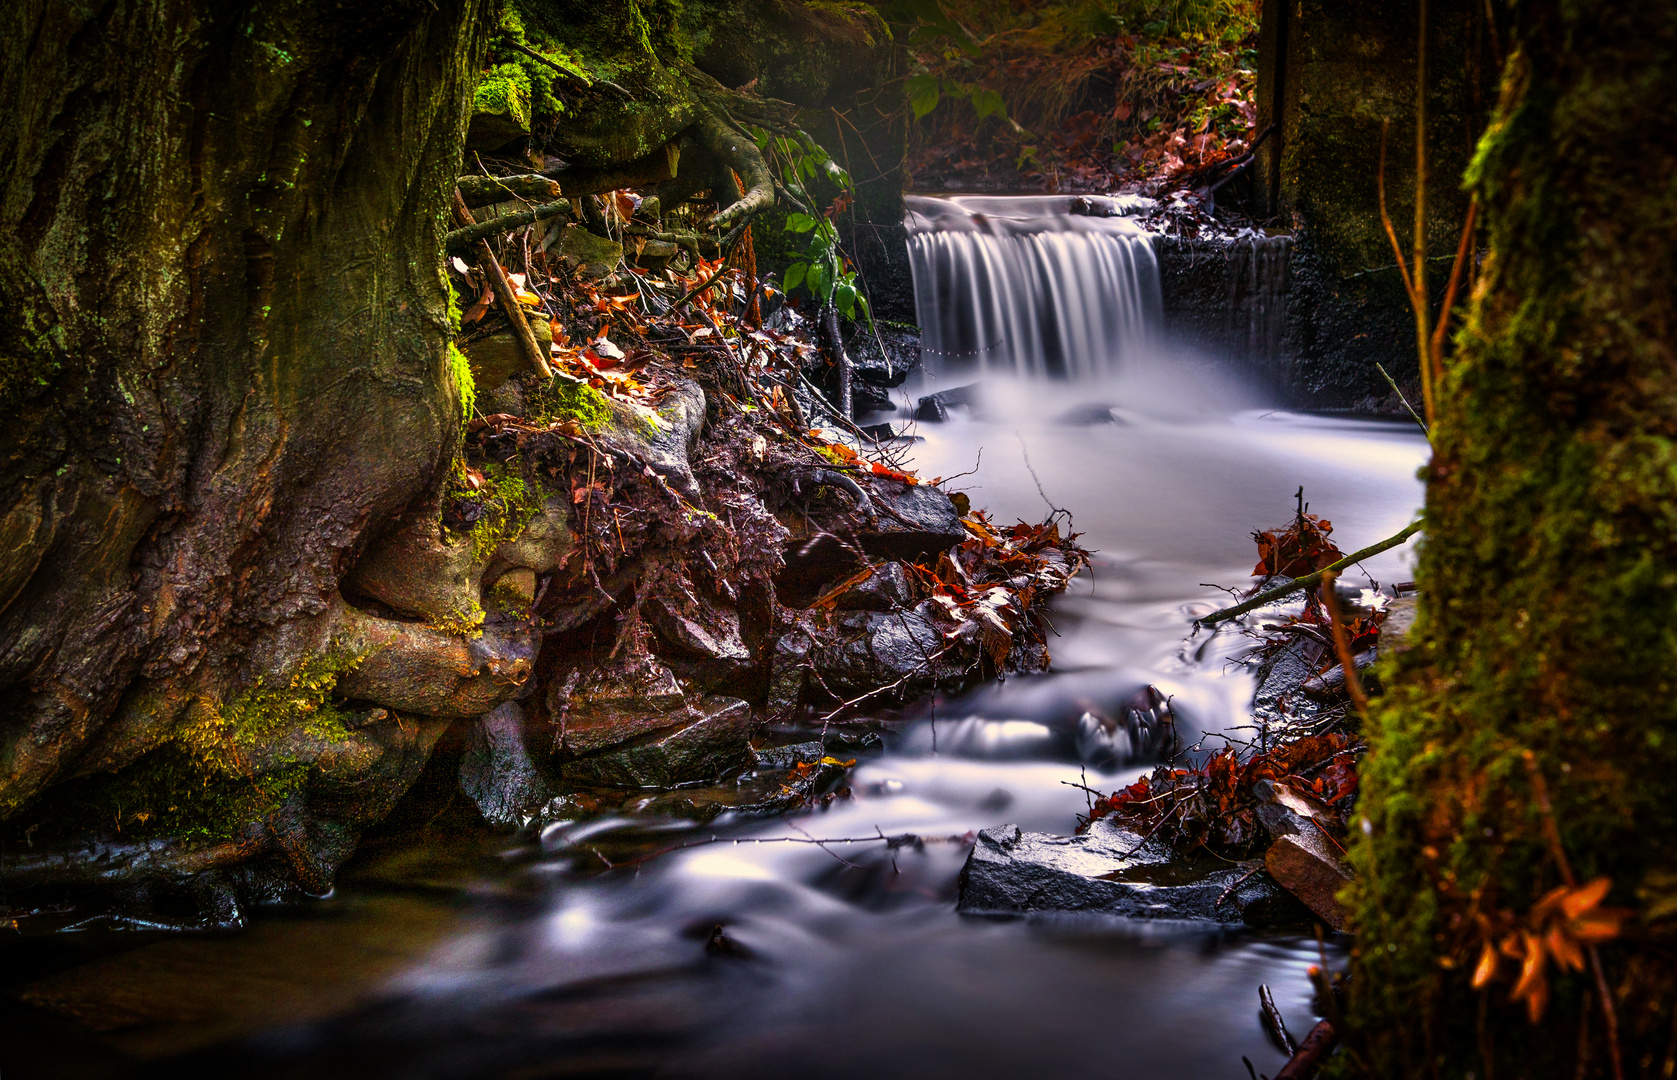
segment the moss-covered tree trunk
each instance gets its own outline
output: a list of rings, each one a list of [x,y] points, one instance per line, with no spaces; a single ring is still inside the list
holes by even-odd
[[[1677,942],[1667,921],[1677,889],[1677,364],[1673,349],[1677,229],[1677,8],[1667,4],[1534,1],[1520,4],[1500,104],[1469,175],[1485,209],[1491,249],[1443,396],[1427,495],[1428,532],[1420,563],[1422,622],[1386,680],[1395,687],[1371,723],[1355,908],[1351,1052],[1337,1059],[1341,1073],[1485,1078],[1613,1075],[1595,974],[1556,963],[1555,917],[1535,927],[1533,907],[1570,872],[1578,882],[1611,877],[1607,905],[1631,910],[1622,935],[1599,949],[1626,1076],[1672,1076],[1677,1035]],[[1537,980],[1516,981],[1539,940],[1548,999],[1539,1023],[1526,1016]],[[1562,852],[1546,837],[1553,820]]]
[[[19,0],[0,15],[0,400],[7,421],[0,433],[0,820],[13,819],[50,785],[120,769],[227,718],[226,705],[262,681],[283,691],[303,660],[326,651],[341,575],[366,539],[435,482],[457,445],[460,405],[447,360],[447,299],[438,246],[489,15],[487,0],[408,0],[344,4],[315,0],[103,0]],[[279,708],[307,707],[331,686],[318,667]]]

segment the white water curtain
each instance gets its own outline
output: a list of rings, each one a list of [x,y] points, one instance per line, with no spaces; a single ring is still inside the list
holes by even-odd
[[[1150,343],[1163,317],[1159,276],[1150,236],[1123,217],[1072,216],[1067,197],[937,199],[911,196],[908,222],[910,255],[922,338],[923,361],[932,372],[981,371],[1040,377],[1087,378],[1115,372]]]

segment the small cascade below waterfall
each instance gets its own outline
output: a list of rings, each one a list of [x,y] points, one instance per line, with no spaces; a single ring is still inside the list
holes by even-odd
[[[1260,237],[1238,240],[1228,249],[1227,304],[1225,311],[1225,333],[1235,352],[1265,369],[1274,370],[1280,362],[1282,338],[1285,322],[1292,239],[1288,236]]]
[[[1148,347],[1160,330],[1162,306],[1159,274],[1150,234],[1125,216],[1144,205],[1135,199],[1083,200],[1084,208],[1112,216],[1073,213],[1071,196],[959,197],[910,197],[906,225],[925,365],[934,374],[973,370],[1000,374],[1086,378],[1113,374]]]

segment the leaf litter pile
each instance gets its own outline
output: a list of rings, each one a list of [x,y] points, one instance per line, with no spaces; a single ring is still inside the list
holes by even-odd
[[[876,442],[850,424],[821,392],[835,363],[793,301],[756,274],[748,236],[726,254],[715,238],[657,267],[640,266],[628,235],[618,264],[602,275],[563,255],[538,223],[493,242],[520,306],[544,329],[551,379],[523,370],[494,382],[479,376],[461,460],[440,512],[446,531],[484,545],[513,536],[548,499],[564,500],[575,545],[565,563],[544,582],[530,609],[552,646],[542,648],[537,675],[548,686],[587,672],[635,673],[649,657],[669,667],[690,688],[744,698],[779,722],[902,704],[933,689],[1048,664],[1046,601],[1087,565],[1088,554],[1054,521],[1001,526],[907,467],[900,442]],[[479,267],[452,259],[452,282],[463,299],[459,342],[475,371],[514,334]],[[608,221],[630,222],[640,199],[617,191],[596,204]],[[881,619],[908,626],[909,656],[885,655]],[[540,715],[548,694],[531,699]]]
[[[1355,807],[1358,788],[1356,764],[1365,747],[1356,728],[1355,714],[1323,679],[1336,674],[1340,663],[1332,646],[1333,623],[1318,587],[1306,590],[1300,611],[1269,621],[1256,635],[1260,644],[1245,662],[1256,668],[1264,684],[1284,659],[1295,665],[1285,690],[1267,697],[1260,691],[1253,741],[1245,742],[1223,735],[1226,745],[1192,768],[1164,764],[1132,785],[1094,801],[1087,821],[1109,817],[1184,854],[1203,849],[1223,858],[1244,858],[1260,852],[1269,840],[1257,817],[1261,802],[1278,802],[1314,823],[1336,841],[1344,838]],[[1301,494],[1299,506],[1288,525],[1251,533],[1259,555],[1248,595],[1256,595],[1278,580],[1301,577],[1329,566],[1344,556],[1332,539],[1333,523],[1307,511]],[[1366,653],[1378,645],[1384,609],[1344,616],[1344,627],[1354,653]]]

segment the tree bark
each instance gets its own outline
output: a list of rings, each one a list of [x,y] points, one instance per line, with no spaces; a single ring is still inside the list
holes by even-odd
[[[172,741],[259,679],[281,684],[298,659],[328,650],[340,576],[369,537],[440,481],[458,443],[460,404],[448,361],[447,293],[437,258],[488,18],[489,0],[402,0],[370,7],[304,0],[67,3],[63,0],[21,0],[0,22],[0,304],[8,314],[0,342],[0,401],[11,420],[0,434],[0,818],[13,818],[50,784],[119,769]]]
[[[1363,777],[1364,839],[1355,850],[1352,1031],[1335,1067],[1340,1074],[1479,1076],[1612,1075],[1600,1038],[1581,1064],[1579,1010],[1591,1010],[1589,1029],[1604,1030],[1592,972],[1545,968],[1551,996],[1540,1024],[1509,998],[1518,965],[1507,959],[1483,991],[1469,985],[1487,936],[1498,939],[1567,873],[1545,833],[1551,823],[1578,881],[1610,876],[1608,904],[1640,913],[1600,952],[1619,1015],[1622,1058],[1650,1075],[1668,1074],[1677,980],[1670,921],[1659,917],[1677,882],[1677,375],[1672,343],[1677,250],[1677,8],[1651,4],[1574,5],[1540,0],[1519,5],[1500,104],[1467,179],[1484,212],[1491,246],[1455,361],[1441,387],[1420,563],[1421,617],[1410,646],[1380,678],[1391,690],[1372,712]],[[1553,816],[1538,808],[1536,776],[1552,792]]]

